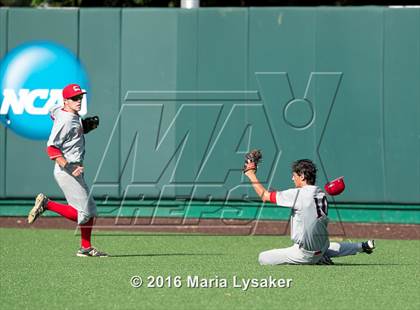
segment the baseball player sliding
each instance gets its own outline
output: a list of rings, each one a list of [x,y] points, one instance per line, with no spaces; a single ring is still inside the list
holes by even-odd
[[[263,156],[259,150],[253,150],[246,155],[244,168],[244,172],[251,182],[254,189],[263,202],[268,201],[283,207],[287,207],[292,209],[291,221],[291,238],[294,244],[290,248],[276,249],[263,252],[259,254],[259,264],[264,265],[293,264],[333,264],[331,257],[336,257],[349,255],[353,255],[363,252],[368,254],[372,253],[375,246],[374,240],[369,240],[365,242],[355,243],[338,243],[329,241],[328,226],[328,204],[326,196],[315,184],[317,170],[315,164],[310,160],[306,159],[298,160],[292,164],[292,179],[296,187],[294,188],[282,191],[274,191],[270,192],[265,189],[256,176],[257,165]]]
[[[95,216],[97,214],[95,201],[89,195],[89,190],[84,179],[84,170],[83,161],[85,153],[85,143],[84,134],[98,127],[99,119],[97,116],[88,118],[82,120],[78,113],[81,109],[81,101],[85,93],[78,84],[69,84],[62,90],[64,107],[57,106],[51,109],[50,113],[53,120],[53,127],[47,143],[47,151],[49,158],[55,161],[54,176],[58,184],[64,193],[68,204],[61,204],[48,199],[45,195],[41,193],[36,197],[35,204],[28,216],[28,223],[32,224],[46,209],[57,213],[68,219],[76,222],[80,225],[81,235],[81,248],[77,251],[77,256],[84,257],[106,257],[107,254],[99,251],[91,246],[91,234]]]

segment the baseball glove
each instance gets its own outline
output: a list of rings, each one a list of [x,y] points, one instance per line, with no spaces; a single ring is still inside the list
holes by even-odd
[[[91,131],[95,129],[99,126],[99,118],[98,116],[94,116],[92,117],[88,117],[82,120],[82,123],[84,134],[86,134]]]
[[[262,154],[260,150],[256,149],[254,149],[246,154],[245,157],[245,161],[243,169],[244,174],[245,173],[250,170],[254,170],[256,173],[258,166],[258,164],[261,162],[262,158]]]

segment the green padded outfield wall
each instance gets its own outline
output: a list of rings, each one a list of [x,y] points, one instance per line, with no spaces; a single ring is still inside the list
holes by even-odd
[[[266,186],[278,189],[291,187],[290,162],[298,158],[313,158],[319,166],[319,184],[344,174],[347,190],[334,200],[339,203],[420,205],[420,9],[398,9],[374,7],[342,8],[315,8],[206,8],[195,10],[167,9],[0,9],[0,57],[18,45],[33,40],[48,40],[61,44],[77,55],[88,72],[90,85],[89,114],[101,116],[100,128],[87,136],[86,177],[97,197],[140,199],[156,198],[233,199],[256,198],[240,171],[244,153],[250,148],[261,148],[264,153],[264,163],[258,173]],[[30,198],[40,191],[54,197],[63,197],[52,176],[53,165],[44,152],[45,142],[26,140],[0,124],[0,198]]]
[[[27,139],[22,139],[10,130],[6,130],[5,191],[6,197],[19,197],[31,195],[38,191],[45,191],[51,193],[51,195],[61,195],[60,190],[54,183],[54,179],[51,173],[51,162],[45,158],[45,143]],[[7,15],[7,50],[11,50],[19,45],[32,40],[50,40],[56,42],[65,46],[73,52],[77,54],[79,49],[78,38],[78,11],[75,9],[51,11],[47,10],[19,9],[17,10],[8,10]]]
[[[5,178],[6,156],[5,158],[6,152],[6,130],[4,126],[0,125],[0,198],[5,198],[5,185],[6,181]],[[8,11],[0,8],[0,57],[2,60],[7,51],[7,15]]]

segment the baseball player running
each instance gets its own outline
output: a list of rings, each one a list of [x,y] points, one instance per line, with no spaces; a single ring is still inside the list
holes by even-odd
[[[51,109],[50,113],[53,120],[53,127],[47,143],[47,153],[50,158],[55,161],[54,176],[58,184],[64,193],[68,204],[61,204],[48,199],[45,195],[41,193],[36,197],[35,204],[28,216],[28,223],[32,224],[46,209],[57,213],[68,219],[76,222],[80,225],[81,235],[81,248],[77,251],[77,256],[84,257],[106,257],[107,254],[99,251],[91,246],[91,235],[94,219],[97,213],[95,201],[89,195],[89,189],[84,180],[84,170],[83,161],[85,153],[85,143],[84,134],[98,127],[99,119],[97,116],[88,118],[82,120],[78,113],[81,109],[81,101],[85,93],[78,84],[69,84],[62,90],[64,107],[57,106]]]
[[[329,241],[328,226],[328,204],[326,196],[315,184],[317,170],[315,164],[310,160],[306,159],[298,160],[292,164],[292,179],[296,187],[294,188],[282,191],[274,191],[270,192],[265,189],[256,176],[257,165],[262,156],[260,151],[254,150],[247,154],[244,167],[244,172],[251,182],[255,191],[262,200],[271,202],[284,207],[292,208],[291,223],[291,238],[294,244],[290,248],[276,249],[263,252],[259,254],[259,264],[264,265],[293,264],[333,264],[331,257],[336,257],[349,255],[353,255],[363,252],[368,254],[372,253],[375,246],[374,240],[369,240],[365,242],[355,243],[338,243]]]

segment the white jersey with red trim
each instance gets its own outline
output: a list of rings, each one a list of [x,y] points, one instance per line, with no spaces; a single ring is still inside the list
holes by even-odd
[[[80,116],[77,114],[65,111],[60,107],[54,107],[49,111],[53,120],[53,127],[46,146],[52,146],[57,148],[62,152],[65,159],[70,163],[82,163],[85,155],[85,142],[81,120]]]
[[[317,186],[311,185],[307,185],[300,188],[296,188],[275,192],[275,203],[280,206],[292,208],[291,223],[291,237],[292,241],[308,251],[324,251],[329,247],[328,224],[328,203],[325,194]]]

